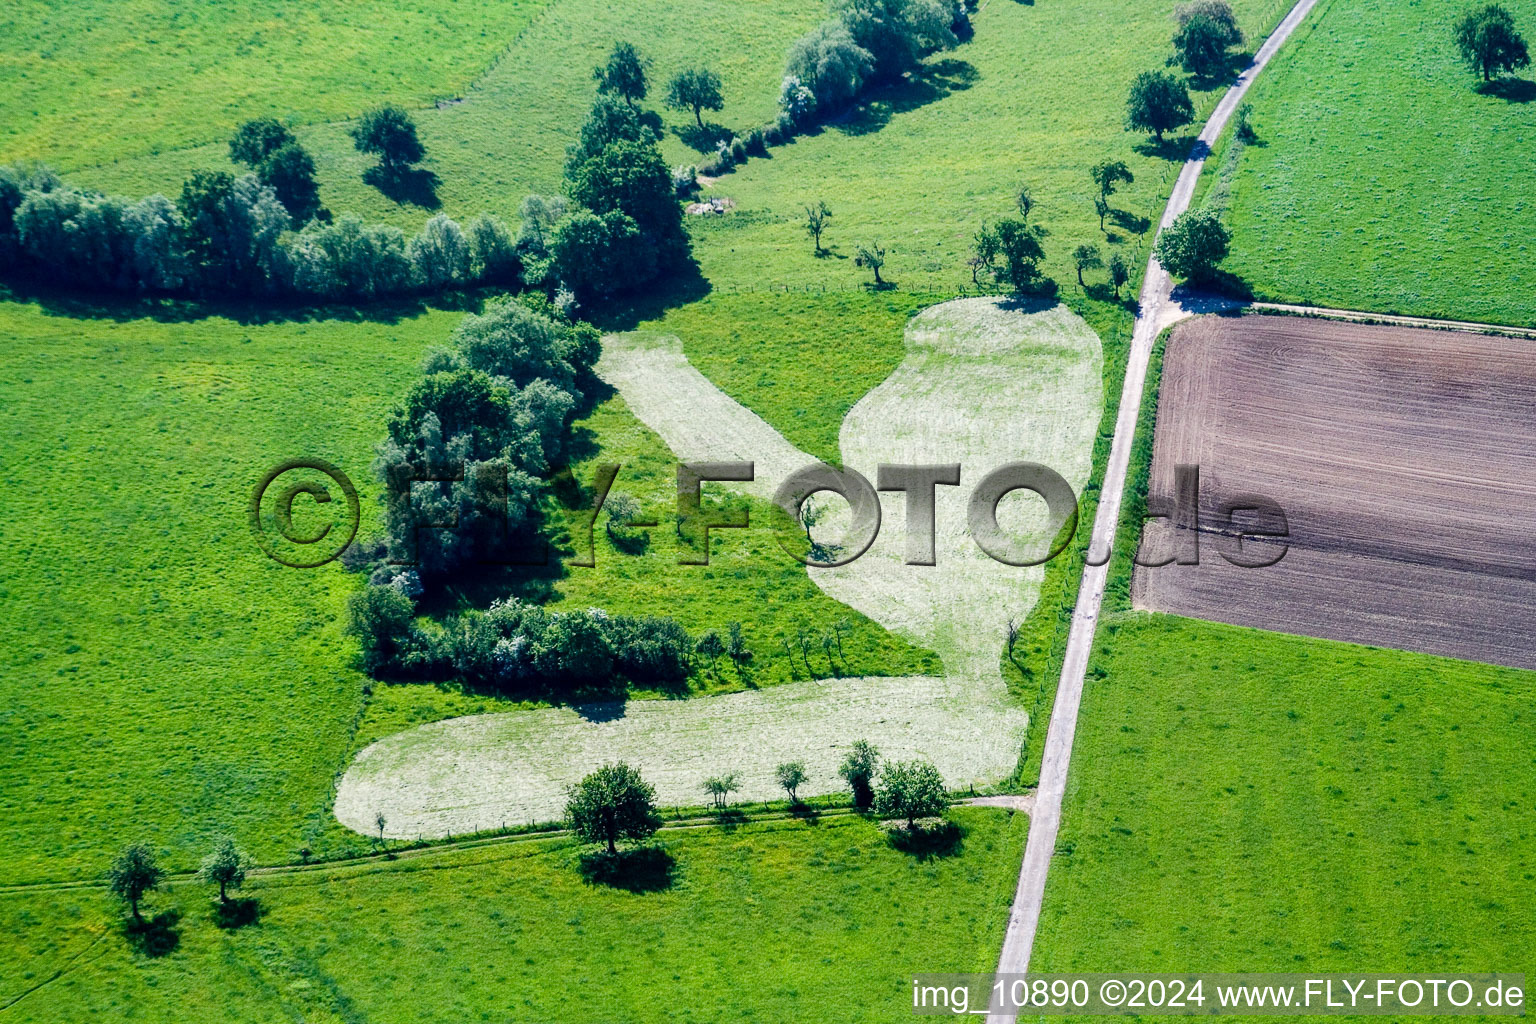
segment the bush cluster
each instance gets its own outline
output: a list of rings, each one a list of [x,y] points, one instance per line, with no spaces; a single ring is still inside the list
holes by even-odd
[[[647,686],[680,684],[689,674],[693,638],[676,620],[666,617],[613,616],[597,608],[556,613],[512,598],[493,603],[487,611],[471,610],[442,624],[416,621],[413,601],[399,585],[369,585],[349,600],[348,630],[360,640],[364,667],[374,675],[415,677],[454,674],[471,686],[502,692],[570,694],[611,687],[618,679]]]

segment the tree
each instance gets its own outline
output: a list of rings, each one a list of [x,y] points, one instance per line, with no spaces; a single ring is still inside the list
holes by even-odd
[[[1111,209],[1107,200],[1102,196],[1095,196],[1094,203],[1095,212],[1098,218],[1100,230],[1104,231],[1104,221]]]
[[[827,222],[832,216],[832,212],[824,201],[820,201],[814,205],[809,205],[805,207],[806,220],[805,229],[813,238],[815,253],[819,255],[824,251],[821,242],[821,238]]]
[[[425,150],[418,138],[416,127],[407,112],[398,106],[386,105],[365,112],[350,132],[356,149],[361,152],[378,156],[382,167],[386,172],[399,173],[409,165],[421,161],[425,156]]]
[[[410,643],[414,630],[414,603],[396,588],[385,586],[370,586],[352,594],[347,601],[348,618],[346,632],[359,638],[363,670],[372,676],[396,665]]]
[[[998,253],[1003,263],[996,276],[1008,284],[1021,295],[1035,290],[1047,282],[1038,264],[1044,259],[1044,251],[1040,241],[1041,230],[1037,227],[1031,227],[1021,220],[1005,219],[998,222],[994,229],[997,236]]]
[[[250,858],[237,847],[233,839],[227,836],[219,838],[210,854],[202,862],[199,873],[200,879],[206,883],[218,886],[220,903],[229,904],[228,890],[241,888],[251,864]]]
[[[725,652],[725,646],[718,632],[714,630],[708,630],[700,636],[695,645],[695,650],[701,655],[708,659],[711,671],[714,672],[717,658]]]
[[[872,783],[877,769],[879,757],[878,750],[866,741],[860,740],[854,742],[839,768],[838,773],[849,785],[852,790],[856,807],[863,809],[870,807],[874,796],[874,792]]]
[[[569,171],[567,178],[567,193],[571,200],[600,216],[618,212],[630,218],[654,253],[655,269],[669,268],[687,258],[688,240],[682,224],[682,209],[675,196],[670,169],[653,141],[619,141],[605,147],[601,152]],[[636,280],[649,280],[649,274]]]
[[[275,284],[279,276],[281,252],[279,240],[292,223],[289,211],[279,202],[274,192],[249,174],[236,178],[224,172],[195,171],[184,184],[177,206],[184,219],[191,263],[204,285],[218,290],[242,288],[255,291]]]
[[[1225,0],[1195,0],[1176,9],[1177,30],[1173,39],[1177,58],[1185,71],[1203,78],[1212,78],[1226,69],[1228,47],[1243,43],[1243,37],[1229,3]]]
[[[855,266],[862,268],[872,269],[875,287],[880,287],[884,285],[880,272],[886,261],[886,251],[877,240],[868,245],[858,245],[856,249]]]
[[[786,790],[792,803],[798,803],[797,790],[808,778],[806,767],[803,761],[791,761],[779,764],[776,768],[776,778],[780,786]]]
[[[559,280],[583,301],[629,290],[653,278],[657,271],[657,250],[642,234],[636,222],[624,213],[615,211],[600,216],[583,209],[566,218],[554,234],[551,249],[551,264]]]
[[[1159,144],[1163,141],[1164,133],[1190,123],[1195,115],[1186,85],[1167,72],[1147,71],[1138,75],[1130,89],[1127,105],[1127,128],[1150,132]]]
[[[739,775],[735,772],[730,772],[720,776],[713,776],[706,779],[703,785],[706,794],[710,796],[716,810],[723,813],[727,805],[729,794],[739,789]]]
[[[152,850],[146,844],[136,843],[126,847],[111,864],[106,875],[109,891],[128,904],[135,922],[143,923],[139,905],[145,894],[158,888],[165,873],[157,864]]]
[[[621,762],[604,766],[585,777],[569,790],[565,813],[565,824],[581,841],[592,844],[606,844],[609,854],[616,853],[618,841],[642,841],[652,836],[660,826],[662,820],[655,809],[655,789],[645,781],[637,770]]]
[[[1508,72],[1527,67],[1531,63],[1526,43],[1516,30],[1513,19],[1507,10],[1498,4],[1491,4],[1469,11],[1455,25],[1456,43],[1462,59],[1472,70],[1481,74],[1485,82],[1491,81],[1494,72]]]
[[[1217,215],[1210,211],[1186,211],[1160,235],[1154,248],[1155,257],[1169,273],[1193,281],[1207,281],[1214,273],[1217,263],[1227,255],[1230,236]]]
[[[833,0],[830,11],[848,31],[857,44],[872,55],[876,74],[885,79],[892,79],[916,67],[924,54],[933,50],[950,48],[956,45],[954,5],[936,0]]]
[[[752,658],[752,651],[746,647],[740,621],[728,623],[726,645],[726,653],[731,658],[739,678],[743,676],[745,663]]]
[[[1244,143],[1252,143],[1258,139],[1258,135],[1251,122],[1253,108],[1251,103],[1244,103],[1238,109],[1236,113],[1235,132],[1237,139]]]
[[[378,843],[382,846],[385,841],[384,833],[387,826],[387,820],[382,811],[376,812],[374,823],[378,834]]]
[[[1028,185],[1020,185],[1014,198],[1022,220],[1027,222],[1036,204],[1032,191]]]
[[[295,138],[283,124],[273,118],[262,118],[245,122],[239,126],[228,144],[229,156],[232,162],[244,164],[253,170],[258,170],[268,157],[282,147],[296,143]]]
[[[1134,182],[1134,176],[1124,161],[1112,160],[1102,160],[1090,169],[1091,178],[1099,190],[1100,197],[1106,200],[1116,192],[1118,185],[1122,183],[1129,184]]]
[[[289,142],[270,153],[257,169],[258,177],[262,183],[271,188],[279,202],[286,208],[296,226],[302,225],[320,212],[319,189],[312,158],[298,142]]]
[[[1130,275],[1130,268],[1121,253],[1115,253],[1111,257],[1108,265],[1110,280],[1114,290],[1114,297],[1118,302],[1120,288],[1128,282]]]
[[[921,760],[887,763],[881,772],[880,787],[876,802],[877,812],[886,818],[905,818],[909,832],[913,827],[916,818],[940,816],[947,804],[944,782],[940,774],[931,763]]]
[[[858,44],[842,21],[827,21],[801,38],[791,47],[786,66],[785,92],[781,97],[781,106],[788,98],[793,104],[798,93],[792,93],[789,80],[794,79],[797,88],[807,88],[814,98],[814,109],[830,114],[853,100],[875,69],[875,59],[868,50]],[[811,111],[804,111],[800,117],[807,116]],[[795,109],[804,108],[798,102]]]
[[[701,110],[719,111],[723,108],[724,102],[720,77],[711,70],[701,67],[683,70],[673,77],[669,84],[665,103],[671,108],[678,110],[691,110],[695,115],[698,126],[703,129]]]
[[[599,91],[619,96],[632,106],[646,97],[648,89],[646,71],[649,63],[632,43],[621,41],[616,43],[605,64],[594,69],[593,78],[597,82]]]
[[[654,112],[632,106],[617,96],[601,93],[595,98],[587,118],[580,128],[576,142],[567,149],[565,172],[567,179],[573,178],[581,166],[617,142],[629,142],[649,145],[655,143],[662,137],[664,129],[660,116]]]
[[[472,268],[473,256],[470,244],[460,226],[446,215],[439,213],[427,221],[422,230],[407,246],[407,255],[415,269],[419,280],[427,289],[434,290],[461,285],[468,281]]]
[[[979,275],[983,270],[990,274],[995,274],[995,264],[1000,252],[1000,244],[996,231],[984,221],[972,240],[972,255],[966,262],[972,269],[973,284],[979,284]]]
[[[1082,275],[1085,270],[1102,268],[1104,264],[1100,251],[1096,245],[1087,244],[1077,246],[1072,253],[1078,281],[1080,287],[1086,287]]]
[[[518,249],[542,254],[547,251],[551,235],[566,213],[567,205],[564,196],[529,194],[522,202],[519,209],[521,223],[516,242]]]

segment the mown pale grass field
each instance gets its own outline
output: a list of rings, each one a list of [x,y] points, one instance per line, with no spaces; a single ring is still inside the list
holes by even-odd
[[[1531,144],[1536,141],[1536,105],[1476,92],[1478,78],[1457,60],[1452,33],[1453,20],[1471,5],[1455,0],[1359,0],[1347,2],[1326,3],[1256,83],[1251,96],[1262,145],[1246,146],[1230,180],[1228,222],[1235,238],[1225,268],[1241,277],[1260,297],[1357,309],[1524,325],[1536,324],[1536,282],[1531,241],[1536,219],[1526,171]],[[1536,2],[1511,0],[1504,4],[1528,39],[1536,29]]]
[[[661,833],[674,864],[671,886],[637,894],[581,881],[576,847],[564,839],[516,842],[352,867],[257,878],[251,890],[264,907],[261,923],[228,933],[213,926],[208,889],[187,884],[154,899],[154,909],[180,908],[180,945],[169,956],[153,960],[127,950],[113,909],[100,889],[0,895],[0,953],[10,967],[0,981],[1,1003],[64,973],[14,1004],[10,1013],[35,1022],[122,1018],[223,1021],[563,1021],[894,1021],[908,1016],[913,971],[985,971],[997,954],[1024,841],[1026,816],[968,807],[951,812],[965,830],[959,853],[924,861],[893,849],[872,822],[849,816]]]
[[[1528,897],[1536,875],[1536,762],[1530,742],[1536,679],[1531,673],[1142,613],[1123,613],[1103,626],[1085,693],[1066,804],[1032,968],[1044,971],[1525,971],[1535,971],[1536,909]]]
[[[254,0],[233,4],[208,4],[178,0],[72,0],[68,4],[19,0],[0,11],[0,160],[41,158],[69,170],[226,140],[234,124],[263,115],[301,124],[356,116],[360,109],[385,99],[415,107],[466,89],[546,5],[545,0],[500,0],[492,5],[453,0],[320,5],[284,0]]]

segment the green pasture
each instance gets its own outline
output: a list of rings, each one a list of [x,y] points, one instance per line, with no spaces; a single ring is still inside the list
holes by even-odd
[[[1251,94],[1259,144],[1246,146],[1227,168],[1220,205],[1233,232],[1233,253],[1224,265],[1262,298],[1356,309],[1523,325],[1536,324],[1536,273],[1532,269],[1531,235],[1536,222],[1524,157],[1536,136],[1536,87],[1529,78],[1480,92],[1478,78],[1457,60],[1452,24],[1470,5],[1459,1],[1327,0],[1258,80]],[[1536,2],[1511,0],[1504,4],[1529,39],[1536,30]]]
[[[633,876],[635,892],[582,881],[576,847],[567,839],[532,840],[257,878],[248,890],[262,904],[260,923],[229,932],[214,926],[207,887],[186,883],[152,899],[152,910],[179,912],[177,947],[159,959],[130,951],[120,932],[119,914],[99,888],[0,894],[0,950],[10,968],[0,982],[0,1003],[20,1018],[41,1023],[92,1018],[253,1022],[301,1020],[323,1022],[486,1020],[523,1022],[893,1020],[909,1014],[910,975],[917,970],[980,971],[995,961],[1024,841],[1026,818],[1010,811],[965,808],[950,812],[965,831],[957,852],[925,860],[893,849],[873,823],[851,815],[660,833],[672,868]]]

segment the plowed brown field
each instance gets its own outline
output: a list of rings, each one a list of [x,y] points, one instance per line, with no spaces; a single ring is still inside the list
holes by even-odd
[[[1235,624],[1525,667],[1536,667],[1536,342],[1447,331],[1361,325],[1290,317],[1204,317],[1182,323],[1168,339],[1157,416],[1150,495],[1172,497],[1175,464],[1200,466],[1200,564],[1137,568],[1132,589],[1135,606]],[[1221,501],[1256,492],[1276,501],[1288,518],[1289,548],[1278,563],[1266,568],[1236,568],[1217,552]],[[1171,555],[1177,531],[1163,523],[1151,523],[1141,553],[1147,562]]]

